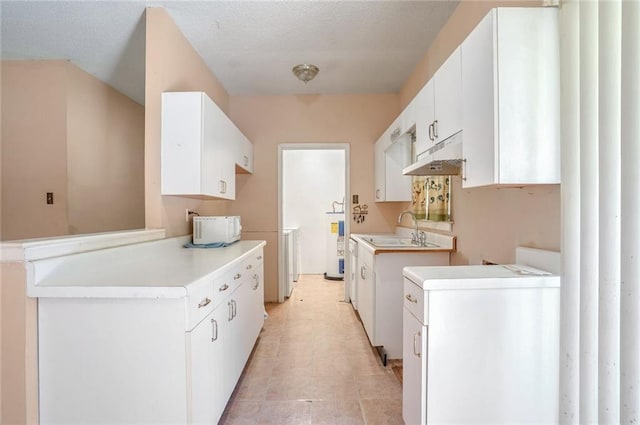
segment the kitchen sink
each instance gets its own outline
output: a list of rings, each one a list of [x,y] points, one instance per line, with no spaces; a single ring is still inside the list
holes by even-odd
[[[423,245],[414,244],[410,238],[402,236],[385,235],[383,236],[369,236],[363,237],[366,241],[378,247],[403,247],[407,248],[412,247],[418,247],[435,248],[440,246],[433,243],[428,242]]]

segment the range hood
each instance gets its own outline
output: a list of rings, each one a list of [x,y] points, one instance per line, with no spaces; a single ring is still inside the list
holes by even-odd
[[[403,175],[419,175],[423,176],[444,175],[456,175],[460,173],[460,168],[462,164],[462,130],[447,139],[439,142],[419,156],[417,161],[409,166],[403,169]]]

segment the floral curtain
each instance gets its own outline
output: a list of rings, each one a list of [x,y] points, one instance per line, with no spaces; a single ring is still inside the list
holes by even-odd
[[[412,204],[411,208],[418,220],[443,221],[450,221],[450,176],[414,176],[412,179]]]

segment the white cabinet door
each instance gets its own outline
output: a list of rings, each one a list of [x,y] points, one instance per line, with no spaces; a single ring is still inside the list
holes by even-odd
[[[230,169],[232,162],[229,147],[232,140],[231,128],[225,124],[226,116],[208,96],[202,94],[203,113],[202,173],[202,182],[203,194],[228,199],[235,199],[235,170]]]
[[[359,273],[358,280],[358,311],[364,327],[371,344],[374,346],[378,345],[375,338],[375,288],[374,261],[374,255],[370,252],[363,248],[359,247],[358,252]]]
[[[416,156],[422,153],[432,146],[435,140],[433,136],[433,132],[431,126],[435,119],[434,92],[434,80],[430,79],[426,84],[419,92],[416,98],[416,143],[414,149]]]
[[[235,199],[235,157],[236,149],[233,137],[234,125],[217,105],[203,92],[170,92],[162,94],[161,169],[161,191],[163,195],[178,195],[200,197],[210,197],[226,199]]]
[[[376,202],[381,202],[385,201],[390,202],[407,201],[411,201],[411,177],[402,175],[402,169],[411,164],[411,150],[410,141],[407,135],[403,135],[393,143],[386,149],[384,148],[387,144],[382,138],[377,142],[374,149],[375,198]]]
[[[493,105],[493,101],[497,88],[495,84],[493,64],[494,59],[493,44],[493,19],[489,14],[476,27],[464,41],[461,48],[462,54],[462,77],[465,100],[463,104],[463,122],[464,130],[463,155],[466,161],[463,167],[463,187],[471,187],[489,184],[495,181],[494,134],[495,111]]]
[[[379,139],[374,148],[374,169],[375,191],[374,195],[376,202],[385,201],[385,192],[386,188],[385,179],[385,175],[386,171],[385,166],[386,161],[384,149],[384,144],[382,139]]]
[[[434,136],[437,141],[445,140],[454,134],[462,130],[462,94],[461,71],[460,48],[458,47],[437,71],[434,76],[434,101],[435,107]]]
[[[409,424],[426,424],[426,382],[427,352],[426,348],[427,334],[427,327],[422,325],[418,319],[404,307],[403,312],[403,401],[402,405],[404,423]]]
[[[187,335],[190,360],[191,393],[190,424],[216,424],[224,411],[229,395],[228,388],[232,385],[225,382],[223,371],[228,355],[229,334],[226,323],[227,315],[226,305],[221,305],[212,312],[197,326]]]
[[[254,270],[250,280],[251,293],[250,297],[252,316],[250,338],[254,342],[259,335],[264,323],[264,314],[265,310],[264,301],[264,277],[263,264],[260,264],[258,268]]]
[[[493,8],[461,45],[462,84],[465,101],[462,108],[464,133],[463,154],[467,164],[463,169],[463,187],[497,185],[560,184],[559,79],[559,59],[557,10],[545,8]]]
[[[251,174],[254,170],[254,162],[253,145],[245,135],[237,129],[236,139],[237,138],[236,146],[237,150],[236,155],[235,162],[237,166],[236,171],[240,173],[247,173]]]

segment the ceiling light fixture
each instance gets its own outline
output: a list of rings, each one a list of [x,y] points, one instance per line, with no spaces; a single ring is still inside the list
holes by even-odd
[[[292,71],[295,76],[306,84],[314,78],[318,74],[319,70],[317,66],[309,64],[300,64],[293,67]]]

